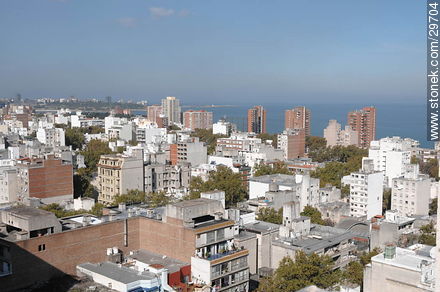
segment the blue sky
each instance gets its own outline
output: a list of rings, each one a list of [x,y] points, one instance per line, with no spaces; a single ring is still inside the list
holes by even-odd
[[[326,0],[239,0],[175,0],[0,0],[0,97],[14,96],[19,92],[24,97],[54,96],[102,97],[110,95],[116,98],[148,99],[153,102],[170,95],[179,97],[186,103],[301,103],[359,103],[396,102],[423,103],[426,85],[425,1],[411,0],[330,1]]]

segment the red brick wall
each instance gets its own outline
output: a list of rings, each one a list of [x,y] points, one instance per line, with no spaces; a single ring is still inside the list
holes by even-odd
[[[73,169],[71,164],[61,164],[61,160],[44,160],[44,167],[38,168],[29,168],[29,196],[39,198],[48,198],[56,196],[71,195],[73,194]]]

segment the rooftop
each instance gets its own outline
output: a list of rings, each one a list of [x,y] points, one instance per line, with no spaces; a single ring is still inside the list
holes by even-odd
[[[275,230],[279,230],[280,226],[280,225],[267,222],[263,221],[260,221],[256,220],[256,221],[244,225],[243,228],[247,231],[248,231],[256,233],[263,233]]]
[[[148,264],[156,268],[160,268],[161,267],[167,269],[169,273],[173,273],[179,271],[183,267],[190,265],[189,263],[186,263],[173,258],[170,258],[166,256],[145,250],[138,250],[133,252],[133,254],[128,255],[128,259],[134,259],[146,264]]]
[[[3,210],[3,211],[13,213],[14,215],[29,219],[37,217],[45,217],[49,216],[54,217],[55,215],[51,212],[36,208],[35,208],[22,205],[18,206],[14,206]]]
[[[78,267],[82,268],[87,270],[104,276],[126,284],[142,280],[152,280],[156,278],[155,274],[149,272],[145,272],[139,273],[138,271],[112,263],[108,262],[101,263],[95,264],[90,263],[86,263],[78,265]]]
[[[430,251],[435,247],[423,245],[416,245],[408,248],[402,248],[396,247],[396,254],[392,259],[388,259],[384,258],[384,253],[379,254],[371,258],[373,264],[375,262],[411,270],[421,272],[421,264],[423,261],[428,265],[434,263],[435,259],[432,257],[426,254],[426,250]]]

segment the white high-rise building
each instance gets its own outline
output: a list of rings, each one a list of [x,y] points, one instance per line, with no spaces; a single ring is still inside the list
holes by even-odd
[[[373,161],[370,159],[364,159],[363,162],[362,169],[356,172],[351,173],[349,180],[350,188],[350,216],[357,217],[361,217],[365,216],[369,219],[377,215],[382,215],[383,188],[384,178],[383,172],[373,170]]]
[[[418,164],[412,164],[411,167],[414,171],[409,172],[403,177],[393,179],[392,186],[392,192],[391,209],[397,211],[398,215],[409,217],[415,215],[429,215],[429,205],[431,181],[427,175],[420,175]]]
[[[403,177],[408,170],[408,165],[410,165],[411,155],[413,150],[418,147],[419,143],[412,139],[407,138],[403,139],[399,137],[389,137],[374,141],[371,142],[369,150],[369,158],[374,160],[374,171],[383,171],[385,176],[385,185],[392,188],[392,181],[394,178]]]
[[[181,113],[180,100],[175,97],[167,97],[166,99],[162,99],[162,112],[164,116],[168,118],[169,123],[173,124],[174,123],[181,123]]]

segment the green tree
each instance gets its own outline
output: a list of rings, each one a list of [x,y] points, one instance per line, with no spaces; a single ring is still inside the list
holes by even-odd
[[[357,261],[353,261],[348,264],[342,271],[341,276],[341,282],[344,284],[352,284],[362,286],[363,282],[363,277],[364,267],[361,263]]]
[[[292,174],[285,164],[282,162],[278,161],[270,165],[268,164],[262,163],[258,164],[255,168],[254,176],[256,177],[265,175],[278,174]]]
[[[307,151],[310,153],[316,153],[325,150],[327,142],[325,138],[317,136],[307,136],[305,140],[306,146]]]
[[[66,146],[72,146],[72,149],[82,149],[83,146],[85,142],[85,138],[84,134],[81,130],[81,128],[67,128],[65,131],[65,142]]]
[[[365,266],[370,263],[371,263],[371,259],[374,255],[375,256],[382,252],[381,251],[379,248],[374,248],[374,249],[367,253],[367,252],[362,253],[359,258],[360,262],[363,265],[361,266]]]
[[[418,241],[419,243],[428,245],[435,246],[436,244],[436,231],[432,222],[429,223],[420,227],[421,234]]]
[[[90,182],[90,178],[83,172],[85,171],[80,171],[73,175],[74,196],[74,198],[82,197],[87,195],[85,195],[91,185]],[[93,190],[93,185],[92,188]]]
[[[300,213],[300,215],[310,217],[311,221],[311,223],[322,225],[325,225],[325,221],[322,219],[322,215],[317,208],[307,205],[306,207],[305,205],[303,212]]]
[[[229,168],[225,166],[218,166],[216,171],[212,171],[209,175],[209,179],[205,182],[200,178],[193,178],[190,183],[190,195],[183,199],[193,199],[199,197],[201,192],[220,190],[225,192],[225,202],[227,207],[232,206],[241,201],[245,199],[247,195],[247,191],[245,186],[243,183],[241,175],[237,173],[235,173]]]
[[[438,202],[438,198],[434,198],[431,202],[429,206],[429,215],[433,215],[437,214]]]
[[[101,203],[95,203],[95,204],[92,208],[90,212],[92,214],[98,217],[101,217],[103,213],[102,211],[105,206]]]
[[[228,137],[223,135],[217,134],[213,134],[212,129],[196,129],[195,131],[191,133],[192,138],[193,137],[197,137],[201,140],[200,141],[205,143],[207,147],[207,151],[208,155],[214,154],[216,146],[218,137],[219,138]]]
[[[130,190],[125,194],[123,194],[115,196],[112,205],[116,206],[122,203],[130,204],[139,203],[143,203],[147,202],[147,197],[145,192],[138,190]]]
[[[269,208],[264,208],[260,209],[258,213],[257,220],[268,222],[276,224],[282,224],[283,213],[283,209],[281,208],[277,211],[273,208],[271,208],[267,207]]]
[[[91,177],[91,174],[97,170],[97,164],[99,161],[101,155],[108,154],[112,153],[111,149],[108,147],[108,143],[103,141],[92,139],[87,145],[85,149],[81,153],[84,157],[85,163],[87,167],[87,172]]]
[[[421,172],[428,175],[432,178],[435,178],[438,182],[439,178],[438,173],[439,175],[438,160],[436,159],[429,159],[425,162],[419,160],[420,173]]]
[[[257,291],[263,292],[276,291],[296,291],[311,285],[315,285],[323,289],[334,287],[340,280],[339,271],[333,271],[333,262],[330,257],[316,254],[315,253],[308,255],[301,251],[298,251],[295,255],[295,261],[288,257],[283,258],[273,276],[262,280]]]
[[[341,187],[341,181],[342,177],[348,175],[352,172],[357,171],[361,168],[362,162],[362,156],[355,156],[348,158],[346,162],[335,161],[327,162],[324,167],[316,169],[316,170],[311,172],[311,176],[315,178],[319,178],[321,187],[323,187],[327,184],[330,184],[339,188]]]
[[[65,217],[77,215],[85,213],[87,213],[87,211],[83,210],[78,210],[76,211],[72,210],[70,211],[66,210],[58,204],[56,203],[53,203],[40,207],[40,209],[48,211],[54,213],[56,217],[60,218]]]
[[[149,193],[146,196],[146,203],[147,201],[149,207],[155,208],[157,207],[164,206],[172,202],[173,198],[173,197],[167,195],[166,192],[162,191],[156,193],[155,192]]]

